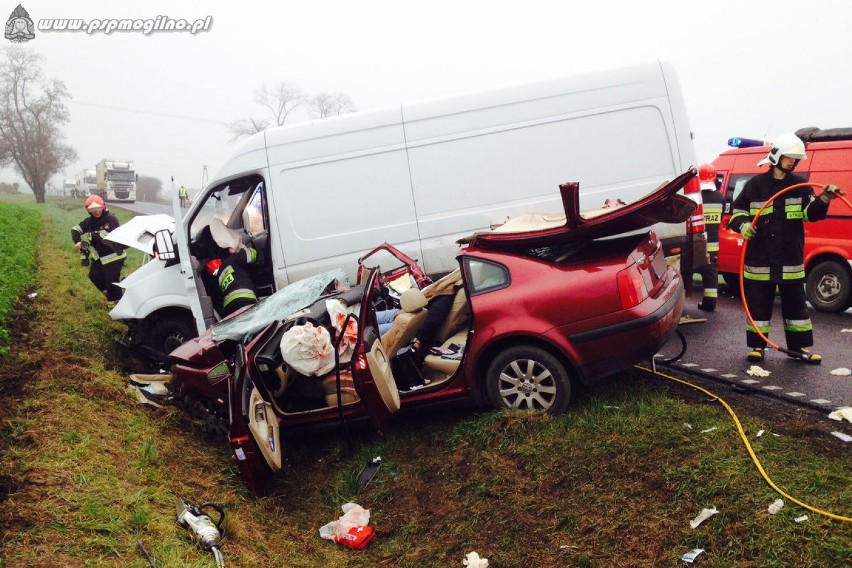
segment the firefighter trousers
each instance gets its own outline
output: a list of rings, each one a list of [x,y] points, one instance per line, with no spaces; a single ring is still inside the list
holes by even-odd
[[[711,311],[715,310],[718,294],[718,257],[717,253],[709,253],[710,262],[695,271],[701,276],[703,287],[703,297],[699,306],[702,310]]]
[[[121,299],[122,295],[122,289],[114,283],[120,281],[122,268],[124,261],[120,260],[114,261],[104,265],[98,260],[91,262],[88,276],[91,282],[102,292],[106,295],[108,301],[117,301]]]
[[[813,336],[812,325],[807,308],[804,284],[800,282],[778,284],[745,279],[743,291],[750,313],[757,327],[765,336],[769,336],[776,286],[780,292],[782,316],[786,341],[788,350],[796,350],[813,345]],[[755,331],[754,327],[748,322],[747,327],[747,347],[765,347],[766,343]]]

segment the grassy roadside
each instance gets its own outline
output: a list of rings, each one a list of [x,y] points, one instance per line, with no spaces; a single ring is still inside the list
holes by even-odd
[[[7,321],[15,302],[34,281],[36,260],[36,240],[41,222],[42,209],[33,203],[25,203],[21,198],[9,198],[0,202],[0,219],[4,220],[0,226],[0,243],[2,243],[3,260],[0,264],[0,357],[9,354],[9,335]]]
[[[777,496],[759,477],[724,410],[659,380],[627,375],[582,395],[569,414],[553,417],[522,413],[446,410],[399,417],[382,443],[365,427],[353,430],[354,450],[348,450],[337,433],[307,435],[285,443],[287,460],[271,496],[257,500],[243,492],[224,445],[203,439],[172,409],[153,410],[136,404],[126,393],[110,338],[122,329],[107,316],[105,301],[88,281],[69,240],[69,228],[80,219],[79,203],[53,202],[44,206],[35,282],[40,295],[14,318],[12,354],[0,360],[0,380],[19,385],[7,398],[1,435],[0,566],[148,566],[137,547],[141,541],[162,566],[212,566],[212,557],[194,547],[174,521],[174,498],[217,502],[225,508],[230,534],[223,547],[228,566],[458,566],[471,549],[490,559],[490,566],[683,566],[679,556],[694,548],[705,548],[698,566],[840,566],[852,564],[852,528],[789,504],[776,516],[767,515],[766,508]],[[767,471],[779,486],[811,505],[848,516],[852,513],[852,470],[848,447],[826,434],[820,417],[803,412],[757,412],[740,412],[740,419]],[[340,515],[339,506],[350,500],[369,508],[379,536],[362,552],[348,551],[318,537],[317,528]],[[384,462],[375,480],[359,494],[354,480],[362,464],[379,454]],[[687,522],[710,505],[721,512],[694,530]],[[807,512],[810,520],[796,524],[793,519]]]

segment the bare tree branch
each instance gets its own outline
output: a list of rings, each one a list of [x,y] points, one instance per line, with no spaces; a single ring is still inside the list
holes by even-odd
[[[0,165],[13,164],[33,192],[38,203],[44,203],[47,180],[77,158],[76,151],[64,143],[65,135],[59,128],[69,121],[69,113],[64,101],[70,97],[63,83],[55,80],[45,81],[42,75],[41,56],[24,47],[13,46],[2,49],[3,58],[0,62]]]
[[[244,136],[249,136],[265,130],[269,125],[269,121],[251,118],[247,119],[241,119],[229,123],[227,127],[232,136],[228,141],[232,143]]]
[[[357,111],[349,96],[341,91],[334,92],[322,91],[311,98],[310,103],[310,110],[313,116],[320,118],[324,118]]]

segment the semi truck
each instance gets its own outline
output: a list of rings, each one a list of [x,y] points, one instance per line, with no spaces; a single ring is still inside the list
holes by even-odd
[[[86,197],[97,194],[97,184],[96,169],[84,169],[77,173],[75,177],[75,197]]]
[[[76,189],[75,180],[66,178],[64,181],[63,194],[66,197],[76,197]]]
[[[136,184],[138,180],[133,161],[129,160],[122,161],[109,159],[103,159],[96,166],[96,174],[97,194],[107,202],[135,202],[136,196]]]

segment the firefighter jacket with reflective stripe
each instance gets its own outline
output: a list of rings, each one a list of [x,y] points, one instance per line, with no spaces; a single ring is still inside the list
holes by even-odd
[[[71,229],[71,238],[74,243],[82,242],[90,244],[90,251],[89,258],[93,261],[100,261],[103,265],[126,259],[125,247],[103,239],[109,232],[117,228],[120,224],[116,216],[105,209],[98,219],[91,215]]]
[[[785,193],[764,209],[756,223],[756,235],[749,241],[745,258],[744,279],[776,283],[805,281],[804,254],[804,223],[822,220],[827,216],[828,204],[815,197],[811,187],[803,187]],[[750,179],[734,202],[729,228],[738,232],[744,223],[751,222],[759,210],[774,194],[787,187],[804,182],[803,178],[789,173],[782,181],[774,179],[770,171]]]
[[[705,224],[705,229],[707,236],[707,253],[718,253],[719,249],[719,230],[721,219],[723,212],[724,198],[718,190],[701,190]]]
[[[219,286],[223,296],[223,308],[226,314],[232,313],[236,306],[241,307],[248,304],[257,302],[257,297],[254,290],[254,283],[245,265],[256,263],[257,253],[254,248],[248,247],[230,255],[222,261],[222,265],[217,274]]]

